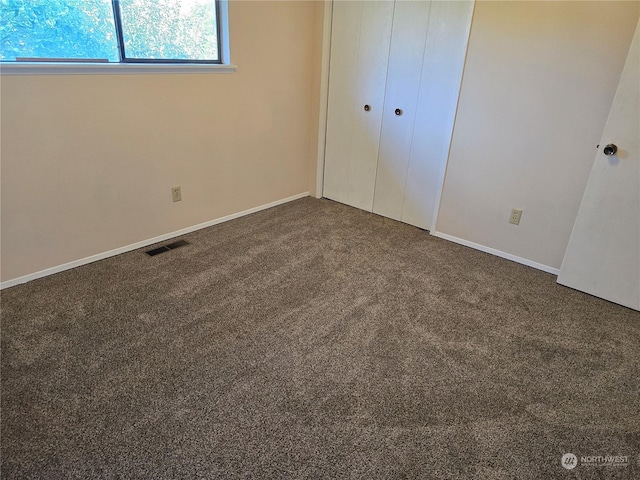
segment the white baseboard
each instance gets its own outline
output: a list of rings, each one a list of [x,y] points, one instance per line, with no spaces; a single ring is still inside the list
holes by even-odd
[[[121,247],[112,250],[87,257],[16,278],[0,283],[0,290],[77,267],[154,244],[179,236],[184,235],[205,228],[267,209],[302,198],[309,196],[309,192],[305,192],[246,210],[189,227]]]
[[[531,267],[540,270],[556,275],[560,273],[559,269],[542,264],[523,258],[495,249],[459,238],[454,236],[435,231],[430,233],[437,237],[481,251],[487,253]]]

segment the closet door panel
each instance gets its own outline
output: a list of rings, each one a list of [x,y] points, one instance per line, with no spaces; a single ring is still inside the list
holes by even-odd
[[[357,72],[356,99],[354,107],[353,154],[352,161],[351,182],[354,187],[349,191],[348,204],[372,212],[375,183],[386,82],[394,5],[393,1],[365,1],[364,5],[361,25],[360,48]],[[368,112],[364,108],[365,104],[370,106]]]
[[[431,1],[401,1],[396,3],[394,14],[389,60],[386,91],[376,178],[373,211],[378,214],[398,220],[402,217],[404,194],[411,151],[412,135],[422,71],[425,43],[431,6]]]
[[[425,50],[413,137],[413,141],[405,191],[402,221],[426,229],[431,229],[437,200],[442,187],[454,122],[474,5],[473,1],[434,1],[431,8]]]
[[[335,2],[334,7],[331,53],[324,196],[368,211],[372,209],[388,59],[394,3],[386,0],[373,2]]]
[[[354,121],[354,110],[358,55],[360,40],[360,29],[353,26],[361,23],[363,2],[335,2],[333,8],[330,67],[325,155],[325,164],[323,196],[341,202],[347,202],[351,152],[351,143]]]

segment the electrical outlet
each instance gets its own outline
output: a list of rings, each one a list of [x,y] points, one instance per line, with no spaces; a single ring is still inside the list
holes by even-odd
[[[511,212],[509,219],[509,223],[516,225],[519,225],[523,211],[519,209],[512,209]]]
[[[171,190],[172,194],[173,202],[177,202],[182,200],[181,195],[181,187],[179,186],[175,186],[177,187],[172,187]]]

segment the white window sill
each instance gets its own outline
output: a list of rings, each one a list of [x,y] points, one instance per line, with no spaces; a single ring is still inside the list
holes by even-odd
[[[22,62],[18,63],[0,63],[0,75],[79,75],[86,74],[91,75],[114,74],[120,75],[127,74],[209,74],[234,73],[237,69],[236,65],[171,63],[163,64],[103,63],[73,63],[53,62],[49,63],[41,62]]]

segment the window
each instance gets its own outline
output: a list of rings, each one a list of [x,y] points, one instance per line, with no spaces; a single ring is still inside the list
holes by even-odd
[[[153,63],[222,64],[220,35],[220,2],[213,0],[0,0],[0,61],[5,62],[79,62],[133,64]]]

